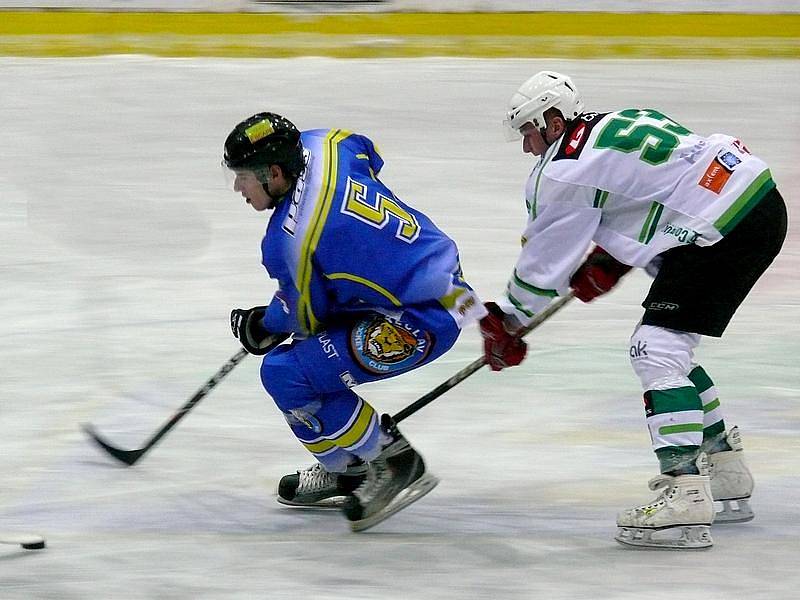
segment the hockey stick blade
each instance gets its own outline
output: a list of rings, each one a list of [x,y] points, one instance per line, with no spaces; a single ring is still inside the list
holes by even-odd
[[[114,458],[128,466],[135,464],[147,449],[129,450],[121,449],[113,446],[104,440],[97,432],[91,424],[85,424],[81,426],[85,433],[101,448]]]
[[[140,458],[152,448],[210,392],[215,387],[249,354],[245,348],[240,348],[198,391],[173,413],[170,419],[159,428],[145,444],[142,448],[135,450],[124,450],[111,445],[98,434],[91,425],[86,424],[81,427],[93,441],[110,455],[126,465],[131,466],[137,462]],[[289,337],[288,334],[275,339],[272,347],[277,346]]]

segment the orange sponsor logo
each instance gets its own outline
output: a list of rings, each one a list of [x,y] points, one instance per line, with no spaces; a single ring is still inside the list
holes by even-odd
[[[699,185],[717,194],[719,194],[731,176],[731,172],[725,168],[722,164],[715,159],[709,165],[698,184]]]

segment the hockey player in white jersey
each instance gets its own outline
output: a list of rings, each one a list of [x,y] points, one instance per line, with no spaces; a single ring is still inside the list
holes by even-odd
[[[513,335],[556,296],[572,291],[585,303],[609,291],[631,267],[646,268],[655,278],[643,305],[645,310],[631,337],[629,356],[643,387],[647,423],[661,472],[649,485],[660,494],[652,503],[626,510],[617,517],[619,543],[641,547],[700,548],[711,546],[710,523],[747,521],[754,517],[749,505],[754,481],[744,460],[738,428],[726,429],[715,385],[693,355],[703,335],[721,337],[738,306],[781,249],[787,226],[786,208],[766,164],[751,153],[740,140],[723,134],[700,136],[655,109],[632,108],[605,113],[585,112],[583,97],[568,76],[544,70],[526,81],[512,97],[505,122],[510,137],[522,138],[523,151],[539,157],[525,187],[528,221],[523,236],[523,247],[506,290],[481,323],[486,359],[493,371],[516,365],[525,357],[525,345]]]

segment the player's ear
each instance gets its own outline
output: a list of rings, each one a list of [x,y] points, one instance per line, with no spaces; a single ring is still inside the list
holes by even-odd
[[[566,122],[564,118],[559,115],[555,115],[551,121],[551,126],[552,132],[555,137],[559,137],[563,134],[566,129]]]

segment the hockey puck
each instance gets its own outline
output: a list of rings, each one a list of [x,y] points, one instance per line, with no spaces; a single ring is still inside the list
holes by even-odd
[[[47,546],[44,540],[39,541],[20,544],[23,549],[34,550],[43,549]]]

